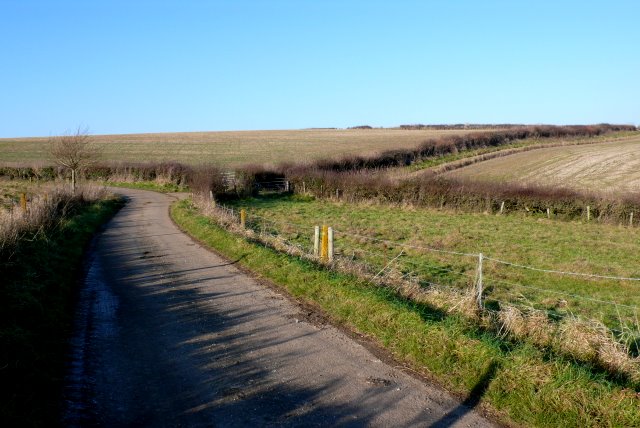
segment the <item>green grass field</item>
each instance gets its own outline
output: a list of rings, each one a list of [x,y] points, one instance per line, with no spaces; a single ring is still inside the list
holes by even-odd
[[[640,189],[640,137],[630,139],[590,145],[556,147],[524,152],[480,162],[445,174],[445,175],[473,180],[526,183],[568,187],[585,190],[615,193],[636,192]]]
[[[170,160],[193,164],[214,163],[227,167],[239,166],[247,163],[272,164],[287,161],[297,162],[348,154],[366,154],[388,149],[413,147],[423,141],[437,136],[479,131],[451,130],[350,129],[309,129],[305,130],[213,132],[170,133],[113,135],[97,135],[92,138],[100,148],[106,161],[159,161]],[[27,163],[50,163],[46,138],[0,138],[0,162]]]
[[[267,230],[308,249],[312,246],[313,226],[326,224],[335,228],[335,251],[344,257],[372,265],[373,269],[380,269],[393,260],[392,267],[406,274],[420,277],[426,286],[428,282],[459,288],[469,287],[474,283],[479,253],[491,258],[539,268],[609,276],[640,277],[635,251],[640,237],[640,229],[611,225],[562,222],[518,214],[502,216],[377,205],[339,203],[298,196],[266,196],[235,202],[235,208],[245,207],[254,228]],[[627,327],[637,332],[636,317],[640,299],[640,282],[584,278],[532,271],[485,260],[483,270],[487,305],[513,304],[519,306],[530,306],[548,311],[551,316],[560,317],[571,314],[602,321],[612,329],[621,330],[621,318]],[[471,254],[470,256],[449,254],[412,247],[420,247]]]

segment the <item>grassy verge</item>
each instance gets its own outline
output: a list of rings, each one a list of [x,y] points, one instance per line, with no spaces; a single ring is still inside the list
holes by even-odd
[[[482,391],[472,399],[478,399],[502,421],[537,426],[583,427],[588,426],[638,426],[640,422],[640,401],[637,394],[639,386],[612,379],[585,366],[557,357],[526,344],[510,343],[479,329],[460,317],[447,315],[426,305],[407,301],[387,289],[375,286],[351,276],[323,269],[311,262],[282,254],[260,245],[253,244],[218,227],[213,220],[203,216],[186,200],[172,206],[171,214],[176,223],[191,235],[261,276],[270,280],[300,300],[316,305],[338,323],[360,332],[387,349],[400,361],[418,371],[434,377],[443,385],[458,394],[469,395],[474,391]]]
[[[64,370],[64,361],[73,315],[73,302],[84,249],[95,231],[119,209],[122,203],[114,198],[87,205],[62,220],[58,228],[23,239],[9,258],[0,261],[0,275],[2,279],[0,289],[0,392],[0,417],[3,426],[58,426],[61,387]]]

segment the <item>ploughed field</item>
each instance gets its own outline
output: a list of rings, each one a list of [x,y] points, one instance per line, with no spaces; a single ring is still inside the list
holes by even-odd
[[[240,166],[248,163],[273,164],[289,161],[298,162],[342,155],[375,153],[382,150],[413,147],[425,140],[445,135],[460,134],[479,130],[408,130],[388,129],[317,129],[295,130],[207,132],[108,135],[97,135],[92,137],[102,152],[101,161],[176,161],[193,164],[212,163],[228,167]],[[0,142],[0,162],[27,163],[51,163],[48,151],[47,138],[2,138]]]
[[[619,193],[640,192],[640,137],[627,140],[595,144],[554,147],[518,153],[481,162],[446,173],[447,176],[474,180],[529,183],[539,185],[570,187],[581,190]]]

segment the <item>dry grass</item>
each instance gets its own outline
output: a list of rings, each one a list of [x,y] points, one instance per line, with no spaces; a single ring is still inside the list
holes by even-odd
[[[444,135],[462,134],[479,130],[447,130],[353,129],[311,129],[299,130],[174,133],[111,135],[97,135],[91,137],[101,149],[103,161],[177,161],[191,164],[212,163],[227,167],[234,167],[249,163],[274,164],[287,161],[306,161],[342,155],[367,154],[389,149],[410,148],[428,139]],[[48,153],[47,138],[0,138],[0,162],[16,162],[51,163]]]
[[[640,191],[640,137],[628,140],[589,145],[556,147],[518,153],[473,164],[444,174],[448,176],[473,180],[503,182],[515,182],[540,185],[560,185],[581,190],[598,191],[613,193],[627,193]]]
[[[49,229],[55,227],[56,223],[73,211],[81,204],[88,202],[94,202],[104,198],[108,193],[103,187],[92,185],[80,187],[74,195],[69,191],[68,186],[51,185],[36,187],[37,193],[30,192],[27,199],[27,211],[23,210],[19,204],[12,205],[7,208],[0,207],[0,253],[11,251],[21,240],[28,236],[32,237]],[[20,190],[25,191],[22,187]]]

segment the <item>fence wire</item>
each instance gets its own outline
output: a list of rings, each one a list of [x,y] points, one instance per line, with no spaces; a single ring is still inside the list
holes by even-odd
[[[396,272],[403,278],[411,278],[426,286],[436,286],[449,288],[453,285],[457,289],[472,287],[478,280],[478,266],[477,261],[481,258],[494,264],[547,275],[565,276],[598,281],[605,281],[639,282],[640,278],[547,269],[510,262],[479,254],[460,251],[454,251],[422,245],[415,245],[361,234],[350,231],[334,230],[335,248],[335,256],[345,260],[359,263],[372,273],[373,279],[379,279],[392,272]],[[520,305],[523,299],[528,301],[528,306],[558,317],[558,309],[543,308],[539,296],[515,293],[509,288],[516,288],[534,293],[549,294],[559,296],[567,300],[579,300],[593,304],[606,305],[616,308],[618,320],[621,326],[626,325],[628,321],[640,330],[637,320],[638,305],[609,300],[517,282],[505,281],[498,273],[486,266],[483,273],[484,282],[483,299],[488,303],[492,302],[503,305]],[[246,216],[246,226],[257,232],[277,238],[308,255],[313,256],[314,225],[304,224],[268,218],[264,216],[252,214]],[[217,203],[217,208],[237,221],[240,217],[239,211]],[[439,257],[453,257],[455,261],[463,262],[460,266],[454,266],[441,260],[430,260],[426,254],[432,254]],[[634,313],[623,317],[619,312],[621,308]],[[364,249],[362,240],[370,243]],[[384,245],[386,249],[381,249],[375,245]],[[609,314],[605,318],[613,318],[615,314]],[[619,331],[612,327],[609,321],[611,331]],[[564,308],[568,312],[576,308]],[[396,248],[393,252],[390,247]]]

